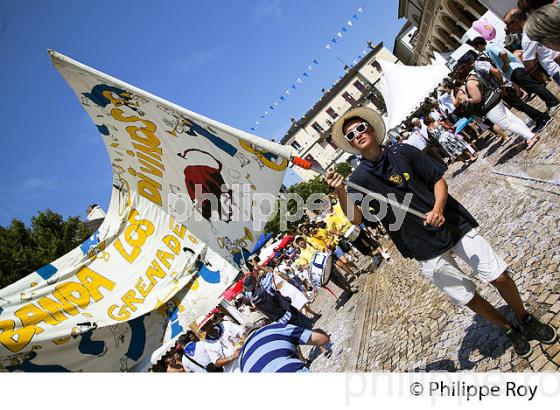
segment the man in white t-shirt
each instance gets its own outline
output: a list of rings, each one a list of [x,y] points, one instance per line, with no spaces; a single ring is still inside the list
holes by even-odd
[[[428,142],[421,134],[419,130],[413,130],[413,131],[409,136],[405,143],[413,146],[422,151],[427,147],[428,143]]]
[[[522,33],[523,62],[529,72],[533,70],[538,63],[539,63],[552,79],[560,86],[560,66],[556,60],[559,57],[560,53],[550,49],[539,43],[530,39],[523,31],[524,26],[528,18],[527,14],[521,11],[517,8],[513,8],[504,16],[504,21],[508,30],[513,33]]]
[[[218,367],[223,367],[224,372],[234,372],[238,367],[237,359],[239,354],[243,336],[243,327],[228,321],[223,321],[218,324],[214,324],[210,319],[201,329],[206,332],[205,342],[206,352],[211,362]]]

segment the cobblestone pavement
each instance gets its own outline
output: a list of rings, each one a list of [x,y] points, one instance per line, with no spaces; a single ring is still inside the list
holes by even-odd
[[[332,357],[317,356],[311,367],[313,371],[424,371],[428,370],[471,371],[558,371],[560,366],[560,342],[548,346],[532,341],[534,352],[527,360],[516,356],[503,332],[474,314],[470,310],[453,306],[445,296],[422,276],[417,262],[404,259],[393,249],[392,260],[359,280],[361,292],[350,299],[342,308],[335,310],[333,297],[323,292],[312,305],[324,314],[316,325],[330,333],[334,344]],[[480,143],[480,159],[466,169],[459,163],[452,164],[446,174],[451,193],[467,207],[480,224],[479,231],[506,261],[529,310],[546,322],[560,328],[560,147],[560,115],[542,132],[540,142],[529,152],[514,140],[502,145],[490,138]],[[475,279],[480,293],[502,312],[513,319],[512,313],[494,288]],[[550,184],[501,175],[496,173],[548,180]],[[468,268],[460,261],[460,265],[470,275]],[[355,313],[361,310],[365,313],[361,316]],[[536,106],[542,108],[540,101]]]

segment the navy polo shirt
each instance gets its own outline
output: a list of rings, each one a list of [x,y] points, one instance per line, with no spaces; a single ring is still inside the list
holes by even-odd
[[[444,168],[429,156],[416,148],[407,144],[397,144],[383,147],[383,152],[378,161],[371,161],[363,158],[357,168],[350,177],[350,181],[386,197],[392,193],[397,202],[403,203],[407,193],[413,194],[409,207],[424,213],[431,211],[435,203],[434,186],[444,175]],[[426,227],[420,218],[407,213],[399,230],[389,228],[396,220],[392,207],[388,205],[386,215],[381,218],[381,222],[403,257],[421,260],[427,260],[442,254],[453,247],[466,233],[478,225],[475,219],[459,202],[449,195],[444,211],[445,225],[439,229],[431,226]],[[349,187],[348,192],[359,208],[363,194]],[[380,209],[379,201],[371,200],[370,205],[379,216]]]

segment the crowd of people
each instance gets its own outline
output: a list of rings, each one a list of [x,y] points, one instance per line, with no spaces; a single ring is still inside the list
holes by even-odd
[[[424,219],[407,212],[400,226],[391,228],[397,219],[396,211],[390,207],[385,217],[379,220],[364,219],[360,201],[356,199],[361,190],[344,186],[344,177],[330,169],[324,177],[333,191],[327,206],[319,211],[308,211],[306,218],[290,236],[290,242],[265,263],[255,259],[246,262],[249,270],[235,305],[260,312],[266,324],[248,329],[221,315],[207,321],[197,332],[189,331],[180,337],[175,347],[165,358],[165,371],[214,372],[292,372],[309,371],[309,359],[304,358],[299,345],[306,344],[317,346],[328,358],[333,351],[329,335],[313,326],[322,315],[310,306],[320,290],[332,293],[331,284],[340,288],[348,297],[357,292],[355,283],[358,276],[371,271],[390,257],[380,243],[380,238],[388,236],[403,257],[417,259],[424,275],[454,303],[466,307],[503,330],[518,355],[525,358],[532,354],[531,339],[549,345],[557,340],[556,329],[541,321],[527,310],[505,262],[477,230],[478,223],[463,205],[449,194],[444,175],[448,165],[459,159],[468,165],[478,159],[477,140],[484,131],[490,129],[502,142],[509,141],[511,134],[521,137],[529,151],[538,142],[540,133],[552,122],[560,107],[560,100],[545,86],[548,81],[560,82],[559,49],[559,6],[556,2],[520,0],[520,8],[513,9],[504,16],[507,34],[504,46],[477,36],[469,42],[473,49],[459,59],[452,73],[440,85],[436,94],[425,102],[421,115],[411,120],[408,127],[389,145],[382,145],[386,132],[382,118],[377,112],[363,107],[351,110],[339,118],[333,127],[333,141],[342,149],[361,158],[349,179],[354,185],[405,202],[407,195],[412,194],[409,208],[425,215]],[[455,260],[455,256],[463,260],[481,281],[493,285],[515,314],[515,320],[508,319],[477,292],[476,285],[461,269]],[[527,103],[537,97],[545,103],[546,111],[540,111]],[[512,108],[527,115],[533,123],[530,127]],[[379,212],[379,204],[371,203],[375,214]],[[361,270],[357,261],[369,261]]]
[[[402,126],[401,133],[394,143],[407,143],[421,150],[440,163],[446,165],[458,159],[469,165],[478,158],[476,143],[485,130],[490,129],[503,143],[510,140],[509,133],[522,137],[528,151],[539,141],[539,135],[551,122],[554,115],[560,108],[560,101],[546,86],[548,80],[560,85],[560,51],[550,48],[530,37],[532,26],[553,28],[552,22],[560,13],[560,5],[550,1],[520,1],[521,8],[512,9],[504,16],[506,40],[503,45],[496,42],[488,42],[481,36],[468,41],[472,49],[459,58],[451,74],[440,85],[436,94],[428,99],[418,111],[422,114]],[[527,103],[536,96],[546,104],[546,111],[540,111]],[[517,115],[512,112],[511,107],[527,115],[532,123],[531,128]],[[555,28],[558,37],[558,24]],[[544,16],[545,11],[550,14]]]
[[[353,283],[359,275],[375,270],[384,260],[390,259],[390,255],[380,244],[380,238],[387,236],[380,222],[367,222],[357,226],[349,222],[335,196],[331,195],[321,211],[309,211],[295,231],[287,236],[288,240],[283,248],[275,250],[274,255],[263,262],[257,256],[250,258],[246,264],[249,272],[243,281],[243,291],[233,301],[236,308],[243,313],[253,311],[259,312],[264,319],[251,334],[253,326],[245,328],[240,324],[234,323],[235,319],[222,314],[214,315],[201,326],[198,332],[189,331],[180,337],[175,346],[164,358],[162,370],[170,372],[307,371],[310,362],[301,353],[300,344],[316,345],[327,358],[332,354],[329,336],[319,329],[312,328],[321,315],[310,307],[320,290],[347,301],[357,290]],[[262,353],[254,352],[251,346],[263,346],[264,343],[275,351],[278,344],[284,345],[267,366],[253,361]],[[361,269],[357,268],[356,262],[367,257],[369,263]],[[332,284],[342,289],[339,297],[328,287]],[[262,333],[263,338],[256,337]]]

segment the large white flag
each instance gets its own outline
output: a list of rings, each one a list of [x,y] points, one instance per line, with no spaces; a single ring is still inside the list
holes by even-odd
[[[115,371],[143,368],[149,361],[150,354],[161,345],[166,328],[169,339],[186,330],[184,324],[211,310],[238,272],[238,265],[252,248],[263,226],[262,215],[268,211],[266,201],[261,209],[255,194],[276,196],[281,185],[290,154],[289,149],[198,115],[54,52],[50,52],[53,64],[66,80],[93,121],[105,143],[113,170],[113,190],[107,217],[91,238],[75,250],[0,291],[0,369],[32,371]]]

